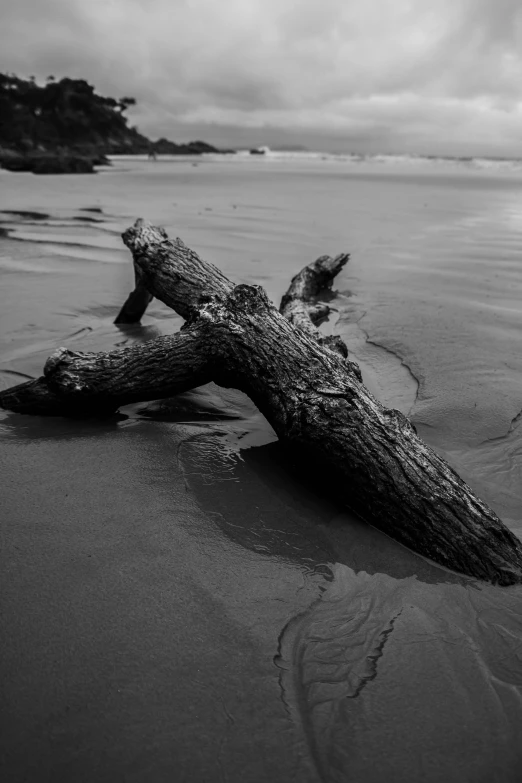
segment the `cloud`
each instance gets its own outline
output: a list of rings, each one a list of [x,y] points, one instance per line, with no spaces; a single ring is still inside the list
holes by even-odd
[[[213,129],[256,129],[258,139],[264,128],[311,135],[331,146],[357,144],[360,148],[465,153],[522,154],[522,9],[519,0],[354,0],[221,0],[52,0],[1,0],[5,6],[0,33],[0,68],[26,74],[83,76],[111,95],[133,94],[139,101],[133,119],[145,132],[169,134],[191,128],[212,135]]]

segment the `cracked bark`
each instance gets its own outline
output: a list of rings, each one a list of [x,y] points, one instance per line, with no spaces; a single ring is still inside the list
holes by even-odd
[[[212,373],[201,331],[194,325],[171,336],[159,338],[110,352],[88,353],[71,351],[65,348],[58,348],[45,363],[42,377],[0,392],[0,407],[19,413],[77,417],[113,414],[121,405],[173,396],[212,381]]]
[[[346,358],[347,350],[341,340],[325,338],[315,327],[326,314],[327,305],[315,302],[318,294],[330,284],[348,257],[320,258],[294,278],[278,312],[259,286],[234,285],[214,266],[203,261],[179,240],[170,241],[164,231],[139,221],[122,236],[133,255],[137,284],[182,315],[187,322],[178,334],[133,347],[101,354],[80,354],[60,349],[47,361],[42,378],[0,393],[0,406],[21,412],[64,414],[108,412],[128,402],[165,397],[211,381],[245,391],[264,414],[280,438],[308,455],[312,465],[328,466],[342,488],[346,505],[367,521],[410,548],[453,570],[504,585],[522,582],[522,544],[440,456],[419,439],[409,421],[399,412],[382,406],[361,383],[359,367]]]

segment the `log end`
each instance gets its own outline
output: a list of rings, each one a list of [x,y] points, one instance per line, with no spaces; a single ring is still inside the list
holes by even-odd
[[[288,290],[282,298],[280,310],[283,314],[290,303],[297,300],[308,305],[315,305],[314,299],[322,293],[331,289],[334,279],[348,262],[350,255],[345,252],[333,257],[326,255],[320,257],[300,271],[292,280]]]
[[[347,359],[349,350],[340,336],[324,336],[316,328],[327,319],[332,309],[326,302],[317,302],[317,297],[331,289],[334,279],[346,264],[350,257],[348,253],[341,253],[334,257],[326,255],[320,257],[299,272],[292,280],[288,290],[282,297],[280,311],[292,324],[313,337],[320,344]],[[350,362],[350,371],[354,372],[357,380],[362,381],[360,370],[354,363]]]
[[[130,249],[133,254],[138,254],[145,251],[150,247],[169,240],[167,233],[164,228],[154,226],[139,217],[132,226],[122,233],[122,238],[125,245]]]
[[[313,274],[312,280],[317,289],[312,295],[317,295],[327,288],[331,288],[334,279],[339,273],[349,260],[351,254],[347,253],[342,253],[332,258],[328,255],[320,257],[308,267]]]

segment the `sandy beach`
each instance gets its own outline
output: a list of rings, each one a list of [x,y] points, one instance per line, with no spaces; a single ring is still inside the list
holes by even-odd
[[[522,587],[497,588],[451,573],[411,552],[349,514],[342,504],[315,490],[280,447],[270,426],[244,394],[210,385],[172,400],[127,406],[114,419],[81,421],[0,413],[2,496],[1,775],[10,782],[255,783],[345,783],[519,783],[522,764]],[[273,159],[119,160],[95,176],[37,177],[0,171],[0,384],[2,389],[40,375],[45,359],[59,345],[82,351],[106,350],[178,330],[182,319],[154,300],[139,328],[112,324],[134,281],[131,259],[119,236],[138,216],[164,226],[235,281],[260,284],[277,303],[294,273],[320,255],[349,251],[352,257],[337,281],[336,316],[325,328],[342,335],[374,396],[409,416],[423,436],[522,539],[522,273],[522,171],[515,166],[470,166],[455,162],[355,161],[291,155]]]

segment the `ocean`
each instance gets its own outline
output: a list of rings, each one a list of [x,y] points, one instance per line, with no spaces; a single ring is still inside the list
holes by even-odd
[[[406,550],[303,481],[286,460],[269,425],[244,395],[210,385],[171,401],[127,406],[115,420],[75,421],[1,413],[0,423],[3,511],[2,540],[4,756],[8,781],[238,781],[331,781],[423,783],[518,783],[522,766],[522,587],[497,588],[453,574]],[[0,387],[5,388],[40,374],[46,358],[58,345],[81,351],[106,350],[178,330],[182,320],[155,300],[138,328],[112,324],[133,283],[132,262],[119,234],[140,216],[163,226],[237,282],[261,284],[277,303],[295,272],[322,254],[352,254],[336,283],[335,314],[324,328],[341,334],[373,394],[410,417],[421,434],[522,539],[522,161],[278,153],[162,159],[120,158],[94,176],[38,176],[0,171]]]

